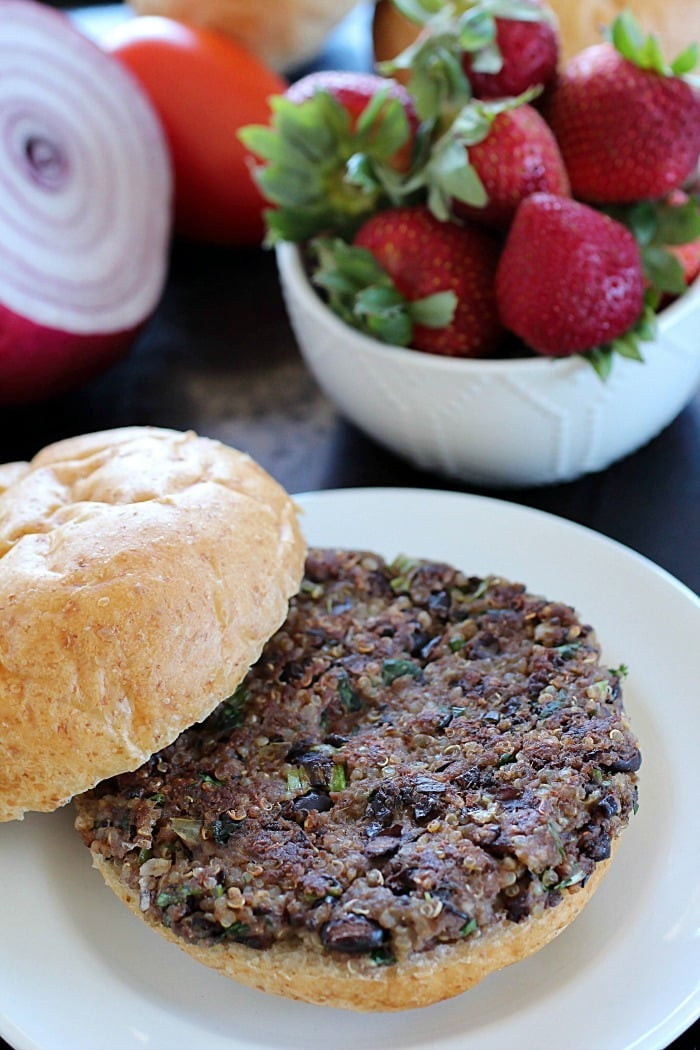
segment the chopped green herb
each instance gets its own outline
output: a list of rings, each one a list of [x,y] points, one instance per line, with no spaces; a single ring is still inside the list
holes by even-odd
[[[545,704],[540,710],[540,714],[545,717],[547,717],[563,707],[563,701],[558,699],[554,699]]]
[[[475,919],[472,917],[461,927],[459,933],[461,937],[467,937],[478,931],[478,925]]]
[[[224,783],[225,782],[205,772],[200,771],[199,775],[201,783],[206,784],[217,786],[223,786]]]
[[[390,580],[390,586],[393,591],[397,593],[409,591],[412,577],[415,570],[419,564],[417,560],[408,557],[400,554],[388,568],[393,574]]]
[[[148,848],[143,848],[139,850],[138,857],[138,861],[139,867],[152,857],[152,850]]]
[[[411,676],[415,678],[419,677],[422,673],[421,667],[412,661],[403,659],[392,659],[384,661],[382,668],[382,680],[385,685],[390,685],[397,679],[404,676]]]
[[[482,597],[488,592],[490,581],[486,578],[482,579],[469,581],[474,587],[473,591],[467,592],[469,597],[472,599],[477,599]]]
[[[505,753],[500,756],[496,764],[498,769],[506,765],[511,764],[516,762],[516,754],[513,752],[509,753]]]
[[[212,716],[213,724],[216,731],[225,731],[233,729],[241,725],[244,718],[244,708],[250,696],[249,690],[245,684],[241,683],[230,698],[220,704]]]
[[[321,584],[305,579],[301,582],[300,592],[314,599],[317,599],[321,597],[323,593],[323,588]]]
[[[344,765],[336,765],[333,766],[329,784],[329,790],[333,792],[338,792],[343,791],[346,787],[346,773]]]
[[[194,896],[201,896],[203,891],[199,887],[187,885],[180,885],[169,890],[160,892],[156,898],[156,906],[163,909],[175,904],[184,902],[188,898]]]
[[[448,645],[449,649],[454,653],[460,651],[466,645],[465,639],[458,637],[456,637],[449,640]]]
[[[553,838],[558,852],[562,860],[565,859],[566,855],[561,835],[559,829],[553,821],[548,821],[548,827]]]
[[[247,924],[240,922],[235,922],[224,930],[225,934],[235,940],[243,939],[247,934],[249,928]]]
[[[556,652],[564,659],[571,659],[580,649],[582,645],[582,641],[575,641],[573,642],[567,643],[554,647]]]
[[[295,767],[288,772],[286,776],[287,788],[289,792],[303,792],[307,790],[310,783],[305,770],[299,767]]]
[[[396,958],[390,948],[382,946],[373,950],[370,954],[370,958],[372,963],[377,966],[384,966],[393,964],[396,962]]]
[[[339,678],[338,685],[338,692],[341,702],[347,711],[351,712],[361,710],[362,703],[360,698],[354,689],[347,674],[345,674]]]
[[[556,891],[572,886],[584,880],[586,876],[583,871],[579,871],[562,880],[552,887]]]
[[[150,796],[149,795],[149,800],[157,804],[161,804],[165,801],[165,796],[163,792],[157,792]]]
[[[611,675],[613,675],[619,678],[624,678],[628,676],[629,672],[629,667],[625,663],[621,663],[617,668],[611,668],[610,671]]]

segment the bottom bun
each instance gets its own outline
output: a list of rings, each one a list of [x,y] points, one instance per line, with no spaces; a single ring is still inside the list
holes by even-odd
[[[101,873],[106,883],[131,911],[167,940],[201,963],[238,982],[265,992],[313,1004],[366,1012],[393,1011],[427,1006],[455,996],[471,988],[491,973],[520,961],[544,947],[569,926],[587,904],[608,870],[613,858],[599,863],[585,887],[573,886],[558,905],[517,924],[508,923],[456,945],[444,945],[393,966],[362,967],[356,959],[337,960],[301,944],[278,943],[264,950],[258,950],[239,944],[205,946],[185,942],[165,926],[152,922],[141,912],[138,895],[121,880],[118,866],[95,854],[92,863]]]
[[[538,951],[570,923],[590,899],[636,806],[641,754],[624,712],[619,673],[600,665],[596,634],[565,603],[548,601],[503,578],[467,576],[449,565],[401,556],[391,563],[368,551],[310,549],[303,580],[285,621],[233,697],[134,772],[117,776],[76,799],[77,830],[109,885],[146,923],[201,962],[249,986],[306,1002],[367,1011],[422,1007],[465,991],[489,974]]]

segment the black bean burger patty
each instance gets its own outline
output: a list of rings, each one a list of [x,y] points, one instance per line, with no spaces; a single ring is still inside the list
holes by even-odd
[[[567,605],[530,595],[521,584],[466,576],[445,564],[397,559],[392,565],[367,552],[314,550],[308,556],[305,579],[287,618],[233,697],[134,772],[114,777],[79,798],[77,827],[87,846],[117,866],[148,921],[163,924],[188,943],[239,942],[261,951],[279,941],[303,943],[366,966],[385,965],[543,913],[583,887],[635,809],[640,752],[622,711],[620,673],[602,668],[594,635]]]

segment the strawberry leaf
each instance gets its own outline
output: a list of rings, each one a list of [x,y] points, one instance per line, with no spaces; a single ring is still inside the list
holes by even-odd
[[[317,261],[312,277],[313,282],[327,293],[330,308],[346,323],[383,342],[398,346],[410,346],[415,324],[438,328],[444,327],[451,322],[456,306],[456,297],[453,292],[438,293],[413,301],[407,300],[397,288],[389,275],[368,250],[348,243],[339,238],[315,238],[310,247]]]
[[[436,293],[415,301],[411,305],[411,317],[415,323],[425,327],[434,328],[446,327],[452,320],[457,304],[457,298],[455,293],[451,291],[445,291]]]
[[[378,71],[385,75],[392,75],[398,71],[409,72],[408,87],[415,101],[416,111],[420,119],[435,121],[459,107],[471,97],[471,86],[462,66],[461,51],[455,32],[436,32],[419,38],[394,59],[378,64]]]
[[[622,56],[640,69],[648,70],[664,76],[679,76],[686,75],[694,69],[698,59],[698,49],[695,44],[686,49],[669,64],[665,59],[658,40],[653,34],[645,35],[636,17],[629,11],[623,11],[617,17],[605,34]]]
[[[279,95],[271,100],[272,116],[270,126],[250,126],[240,130],[239,137],[246,147],[262,161],[252,173],[265,199],[277,207],[266,213],[268,245],[282,239],[300,241],[331,229],[349,237],[366,217],[388,202],[382,179],[382,169],[392,155],[408,141],[411,133],[407,114],[401,102],[382,90],[370,100],[354,126],[347,110],[330,92],[321,90],[299,104]]]
[[[540,86],[529,89],[520,96],[488,101],[473,99],[462,108],[442,136],[434,140],[430,151],[421,163],[417,163],[410,182],[411,191],[425,186],[428,207],[437,218],[443,221],[453,218],[453,202],[457,201],[478,208],[487,206],[488,196],[482,180],[469,160],[469,148],[487,139],[497,115],[532,100],[541,92]]]
[[[681,295],[686,291],[686,282],[683,268],[679,260],[662,246],[650,245],[642,251],[642,259],[644,275],[648,283],[660,291],[676,296]]]
[[[659,300],[658,294],[652,289],[647,291],[641,315],[633,327],[621,336],[602,346],[594,348],[581,355],[593,368],[602,381],[606,381],[612,372],[615,354],[642,364],[644,360],[639,343],[654,340],[657,330],[657,322],[656,311]]]
[[[657,201],[646,201],[624,206],[606,209],[607,213],[630,229],[639,244],[645,278],[650,286],[659,292],[679,296],[686,290],[686,281],[682,265],[672,252],[667,250],[669,246],[688,244],[700,237],[700,202],[697,198],[690,196],[678,203],[673,197]]]
[[[700,54],[700,50],[697,43],[693,43],[673,60],[671,64],[671,69],[674,75],[679,77],[684,76],[690,73],[696,68]]]

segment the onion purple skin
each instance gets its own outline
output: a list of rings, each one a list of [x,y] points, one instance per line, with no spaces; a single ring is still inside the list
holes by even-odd
[[[27,404],[65,393],[96,377],[125,356],[146,324],[146,319],[131,329],[94,334],[72,333],[41,325],[12,311],[0,304],[0,405]]]

